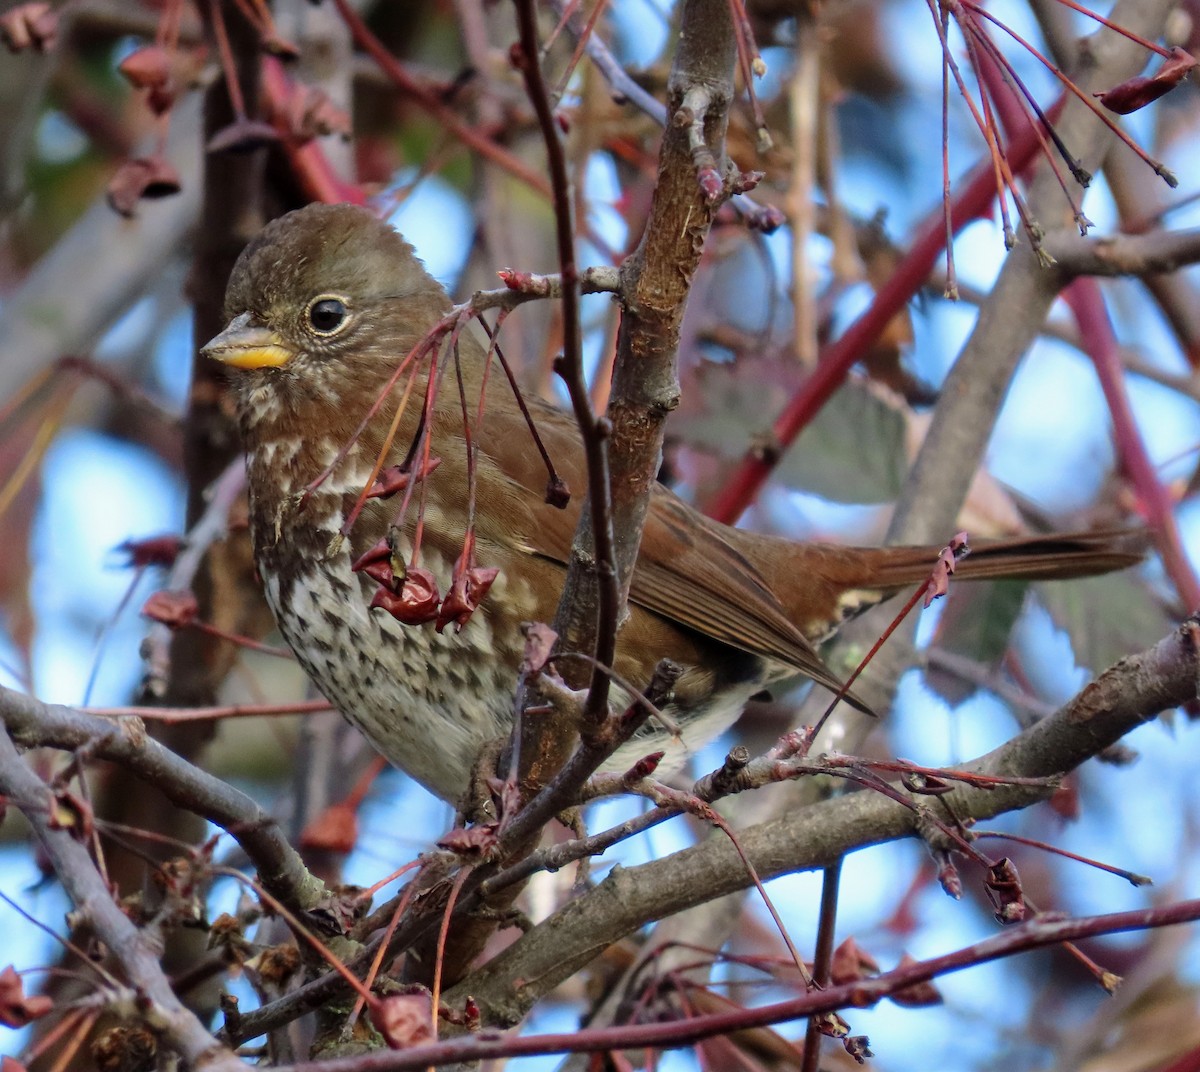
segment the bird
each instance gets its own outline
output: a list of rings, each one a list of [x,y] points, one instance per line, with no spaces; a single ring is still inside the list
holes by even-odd
[[[488,374],[488,350],[465,330],[429,361],[431,331],[451,313],[452,301],[398,232],[361,206],[313,204],[272,220],[248,243],[231,272],[225,299],[226,327],[201,350],[230,369],[246,460],[250,526],[257,570],[280,632],[320,691],[388,760],[443,800],[460,801],[482,748],[511,730],[514,692],[523,648],[522,623],[553,619],[580,510],[579,496],[548,502],[546,467],[504,374]],[[930,575],[940,547],[856,548],[759,534],[712,521],[662,484],[654,487],[614,660],[619,680],[643,689],[664,657],[680,669],[664,713],[678,725],[674,735],[652,724],[605,763],[620,772],[653,749],[666,751],[660,771],[671,770],[733,723],[751,697],[798,672],[835,691],[842,683],[821,659],[817,647],[849,617]],[[958,568],[960,577],[1045,579],[1100,573],[1130,565],[1141,558],[1108,533],[1012,538],[981,545]],[[528,397],[528,416],[555,468],[569,488],[586,487],[583,448],[575,420],[548,402]]]

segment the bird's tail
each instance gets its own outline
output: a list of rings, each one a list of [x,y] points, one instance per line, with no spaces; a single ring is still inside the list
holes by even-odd
[[[969,541],[969,553],[958,562],[954,577],[960,580],[991,579],[1055,580],[1103,574],[1136,565],[1144,556],[1148,540],[1145,530],[1101,530],[1101,531]],[[938,549],[927,547],[893,547],[876,557],[874,578],[880,587],[895,589],[918,583],[928,576],[936,561]]]

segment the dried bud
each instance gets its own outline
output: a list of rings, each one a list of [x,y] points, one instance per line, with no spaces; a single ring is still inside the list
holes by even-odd
[[[441,465],[441,458],[435,456],[422,463],[415,478],[408,468],[399,465],[391,466],[381,470],[368,492],[367,498],[388,498],[407,488],[411,482],[424,480]]]
[[[191,624],[198,614],[198,603],[194,594],[189,591],[161,590],[152,594],[146,601],[141,610],[142,615],[174,629]]]
[[[956,866],[947,855],[938,871],[938,880],[944,892],[955,900],[960,900],[962,896],[962,881]]]
[[[1197,64],[1197,60],[1185,50],[1177,46],[1171,49],[1171,54],[1154,74],[1148,77],[1134,77],[1102,93],[1094,94],[1105,108],[1122,115],[1134,112],[1162,97],[1180,83]]]
[[[182,187],[178,172],[161,156],[128,160],[122,164],[110,181],[106,192],[109,205],[119,214],[127,218],[133,217],[138,200],[160,198],[178,193]]]
[[[551,656],[558,637],[554,630],[542,623],[523,623],[522,630],[525,642],[520,670],[521,674],[526,676],[533,673],[539,673],[544,669]]]
[[[139,540],[128,540],[118,545],[117,550],[126,553],[128,557],[127,566],[137,569],[153,566],[168,567],[173,565],[184,543],[183,538],[175,534],[166,534]]]
[[[307,851],[315,850],[326,851],[344,855],[350,853],[358,841],[358,823],[356,810],[344,802],[338,802],[327,807],[317,816],[305,825],[300,837],[300,848]]]
[[[390,1049],[403,1049],[433,1041],[432,1000],[428,991],[422,990],[411,993],[394,995],[375,1002],[371,1007],[371,1022],[384,1038]]]
[[[205,948],[221,950],[225,961],[231,965],[242,965],[251,954],[251,946],[245,937],[242,921],[229,913],[222,913],[209,927]]]
[[[628,786],[632,786],[653,775],[665,754],[661,749],[650,753],[637,761],[622,777],[623,783]]]
[[[420,567],[409,567],[399,591],[394,592],[385,587],[378,588],[373,598],[369,608],[382,608],[403,624],[419,625],[437,620],[440,597],[436,580],[430,571]]]
[[[698,182],[702,193],[706,201],[711,205],[719,202],[723,194],[724,184],[717,170],[710,166],[701,168],[698,173]]]
[[[931,981],[922,981],[898,990],[888,995],[894,1003],[904,1007],[923,1007],[941,1004],[943,999],[940,993]],[[896,968],[902,969],[916,963],[916,959],[905,953]]]
[[[830,966],[830,979],[837,985],[858,981],[879,974],[879,966],[875,959],[860,946],[853,937],[848,937],[833,953]]]
[[[466,856],[486,858],[498,842],[498,828],[496,823],[478,823],[468,827],[456,827],[437,840],[438,847]]]
[[[917,794],[934,796],[943,795],[952,791],[953,786],[943,779],[915,771],[906,771],[901,776],[901,782],[909,791]]]
[[[131,52],[118,66],[118,70],[135,89],[162,88],[166,86],[170,77],[170,61],[166,50],[157,45],[148,45]]]
[[[44,995],[26,996],[23,991],[22,979],[11,965],[5,967],[0,974],[0,1025],[12,1028],[20,1028],[48,1013],[53,1007],[53,999]]]
[[[15,53],[31,48],[40,53],[45,53],[53,47],[57,36],[58,20],[49,3],[33,2],[18,5],[0,17],[0,37],[9,51]]]
[[[53,794],[53,803],[48,814],[48,825],[50,829],[67,831],[78,841],[85,842],[90,841],[94,830],[94,813],[90,804],[69,790],[60,788]]]
[[[869,1036],[862,1035],[860,1036],[848,1036],[842,1040],[846,1053],[859,1064],[865,1064],[867,1058],[875,1056],[869,1047]]]
[[[91,1043],[90,1052],[98,1072],[148,1072],[157,1065],[157,1039],[151,1031],[142,1026],[116,1026],[102,1032]]]
[[[462,629],[483,600],[499,573],[496,567],[473,567],[467,570],[456,567],[450,589],[438,612],[436,628],[439,633],[451,622],[455,623],[458,631]]]
[[[989,868],[989,878],[985,881],[995,912],[996,919],[1003,924],[1019,923],[1026,917],[1026,908],[1019,876],[1016,867],[1009,858],[1005,857],[998,861]]]
[[[281,988],[299,969],[301,965],[300,953],[296,945],[289,943],[272,946],[264,950],[252,961],[246,965],[257,971],[262,981]]]
[[[780,209],[772,204],[759,207],[756,211],[745,214],[744,221],[749,228],[764,234],[771,234],[778,230],[786,221],[786,217]]]

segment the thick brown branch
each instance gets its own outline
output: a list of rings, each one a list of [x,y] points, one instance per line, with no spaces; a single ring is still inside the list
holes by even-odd
[[[469,992],[483,1009],[488,1022],[517,1022],[534,1002],[612,943],[642,926],[700,902],[746,887],[750,881],[737,853],[723,836],[640,867],[614,870],[596,890],[573,901],[508,949],[445,998],[451,1004]],[[1117,663],[1056,713],[966,768],[975,772],[1007,776],[1040,777],[1072,770],[1163,710],[1195,699],[1200,679],[1196,621],[1190,621],[1152,648]],[[878,794],[861,792],[804,808],[740,833],[742,848],[762,878],[825,867],[855,849],[914,834],[919,820],[916,811]],[[959,787],[943,799],[947,814],[961,819],[984,818],[1028,806],[1046,797],[1051,790],[1024,785],[1001,785],[987,790]]]
[[[38,837],[58,877],[80,916],[88,923],[119,964],[137,994],[114,994],[114,1002],[126,1005],[124,1013],[143,1019],[156,1033],[161,1033],[189,1067],[211,1070],[243,1070],[245,1066],[213,1038],[198,1018],[178,1001],[159,963],[160,950],[149,936],[139,931],[113,900],[84,843],[66,829],[52,827],[50,817],[55,808],[51,792],[21,758],[10,736],[0,733],[0,793],[22,810]]]
[[[324,885],[310,874],[277,827],[275,820],[249,797],[183,759],[146,734],[138,719],[125,719],[115,722],[59,705],[47,704],[9,689],[0,689],[0,717],[13,741],[25,747],[51,747],[73,750],[86,747],[93,758],[114,762],[156,788],[176,804],[226,829],[237,841],[258,870],[262,886],[286,906],[304,908],[312,905],[325,894]]]

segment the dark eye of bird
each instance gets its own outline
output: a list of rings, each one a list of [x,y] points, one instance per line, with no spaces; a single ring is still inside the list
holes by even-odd
[[[327,335],[335,333],[343,324],[347,316],[347,308],[341,299],[329,297],[316,299],[308,308],[308,317],[310,325],[318,334]]]

